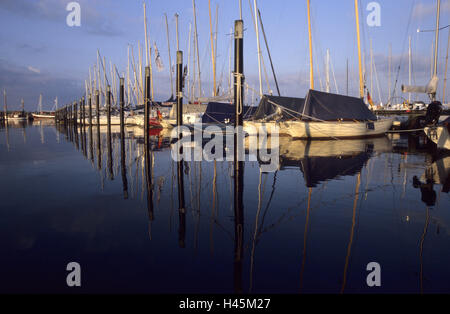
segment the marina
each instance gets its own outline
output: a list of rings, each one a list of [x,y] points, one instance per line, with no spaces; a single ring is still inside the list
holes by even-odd
[[[22,46],[10,39],[7,60],[0,59],[0,80],[4,103],[0,118],[0,237],[3,251],[0,260],[0,294],[49,294],[254,295],[341,294],[450,294],[450,126],[447,79],[448,52],[450,45],[450,0],[402,0],[402,4],[353,0],[331,7],[347,19],[338,27],[324,3],[315,0],[289,1],[282,8],[266,1],[174,1],[164,5],[149,0],[127,5],[102,0],[98,3],[70,2],[64,8],[54,0],[29,5],[43,21],[41,26],[60,40],[68,60],[58,61],[49,47],[35,48],[37,38]],[[0,19],[22,14],[22,7],[0,4]],[[64,27],[52,30],[54,16],[66,17]],[[29,64],[13,67],[15,53]],[[183,298],[184,305],[201,306],[202,301]],[[386,28],[378,21],[381,8],[386,11]],[[392,20],[393,12],[404,13],[397,25]],[[101,10],[107,7],[114,13],[110,16]],[[113,22],[112,16],[126,17]]]

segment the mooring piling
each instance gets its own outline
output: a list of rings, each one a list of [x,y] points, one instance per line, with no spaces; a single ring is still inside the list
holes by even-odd
[[[99,92],[97,89],[95,92],[95,99],[96,111],[96,115],[97,129],[99,133],[100,119],[100,107]]]
[[[242,146],[240,142],[244,139],[238,135],[239,129],[234,135],[234,218],[235,230],[234,269],[234,285],[236,293],[243,293],[242,282],[243,252],[244,230],[243,188],[244,162],[239,160],[240,153],[239,150]],[[244,79],[243,72],[243,20],[235,20],[235,35],[234,86],[234,99],[236,116],[235,117],[235,127],[238,128],[243,125],[242,117],[243,113],[243,98],[244,94],[243,83]]]
[[[89,126],[92,127],[92,96],[90,93],[88,96],[88,104],[89,112],[88,110],[89,118]]]
[[[106,99],[107,121],[107,152],[108,160],[107,158],[109,176],[111,180],[114,178],[113,171],[112,149],[111,136],[111,89],[110,85],[107,85],[106,94]]]
[[[181,51],[177,51],[176,75],[176,88],[177,110],[177,126],[179,126],[183,125],[183,71],[183,52]]]
[[[234,53],[234,100],[236,116],[235,117],[235,126],[242,126],[243,123],[242,118],[243,114],[244,94],[244,77],[243,72],[244,68],[243,51],[243,32],[244,32],[242,20],[236,20],[235,23],[234,42],[235,46]]]
[[[149,130],[150,108],[150,90],[151,86],[150,81],[150,67],[146,67],[145,70],[145,80],[144,101],[144,138],[146,147],[148,146],[149,142]]]
[[[121,137],[123,137],[124,133],[124,126],[125,122],[124,111],[124,78],[120,78],[119,83],[119,95],[120,115],[120,127]]]
[[[107,85],[106,92],[106,103],[107,123],[108,129],[110,129],[111,121],[111,89],[110,85]]]
[[[121,160],[121,169],[123,189],[123,193],[124,199],[128,199],[128,188],[127,173],[126,162],[125,145],[125,141],[124,118],[124,78],[120,78],[119,86],[119,90],[120,96],[119,95],[120,111],[120,126]]]

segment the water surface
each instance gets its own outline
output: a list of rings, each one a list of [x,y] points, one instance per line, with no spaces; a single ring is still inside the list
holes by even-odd
[[[0,293],[235,293],[413,293],[450,292],[450,239],[449,156],[435,151],[422,138],[394,135],[377,139],[309,142],[281,138],[278,172],[261,173],[259,161],[242,163],[242,201],[236,209],[235,172],[233,162],[183,162],[182,169],[172,160],[167,132],[151,134],[151,153],[145,154],[143,132],[140,128],[127,128],[122,142],[119,128],[113,126],[109,137],[106,127],[74,129],[37,121],[32,124],[9,124],[0,126],[0,248]],[[78,261],[82,270],[82,287],[69,289],[66,284],[66,264]],[[382,266],[382,287],[371,288],[366,285],[366,265],[375,261]],[[184,195],[184,206],[180,206],[180,195]]]

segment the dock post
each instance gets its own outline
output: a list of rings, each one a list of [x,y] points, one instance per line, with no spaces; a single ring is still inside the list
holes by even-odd
[[[244,63],[243,56],[243,20],[235,20],[235,29],[234,36],[235,40],[234,59],[234,100],[236,116],[235,117],[235,127],[243,125],[242,117],[243,113],[244,95],[244,84],[243,67]]]
[[[144,135],[145,145],[149,145],[149,128],[150,108],[150,67],[147,66],[145,69],[145,80],[144,101]]]
[[[177,55],[176,74],[177,75],[176,80],[176,89],[177,109],[177,126],[179,126],[183,125],[183,52],[181,51],[177,51]]]
[[[106,99],[107,121],[107,147],[108,159],[107,159],[109,175],[109,176],[112,181],[114,177],[113,174],[113,163],[112,158],[111,127],[111,89],[110,85],[107,85],[106,92]]]
[[[88,111],[89,117],[89,126],[92,127],[92,95],[90,94],[88,95],[88,99],[89,113]]]
[[[74,124],[75,128],[77,128],[78,110],[78,105],[76,101],[73,104],[74,110],[73,114]]]
[[[236,293],[243,293],[242,282],[243,255],[244,227],[243,189],[244,161],[239,160],[240,153],[239,151],[243,146],[241,142],[244,138],[238,135],[243,124],[242,118],[243,110],[243,98],[244,94],[243,85],[244,78],[243,73],[243,20],[235,20],[235,35],[234,86],[234,96],[235,110],[236,114],[235,119],[234,148],[234,218],[235,229],[234,268],[234,288]]]
[[[124,124],[125,124],[124,117],[124,78],[120,78],[119,86],[119,90],[120,96],[119,95],[120,111],[120,130],[121,152],[121,171],[122,177],[123,193],[124,199],[128,199],[128,189],[126,161],[125,146],[125,137]]]
[[[110,85],[107,85],[106,92],[106,102],[107,118],[107,122],[108,128],[110,128],[111,122],[111,89]]]
[[[124,133],[124,126],[125,122],[124,118],[124,78],[120,78],[119,87],[119,93],[120,115],[120,125],[121,137],[123,137]]]
[[[99,127],[100,123],[100,107],[99,92],[97,89],[95,92],[96,108],[96,115],[97,123],[97,127]]]
[[[86,123],[85,122],[86,111],[85,108],[85,98],[83,95],[81,104],[82,108],[82,113],[83,127],[84,127]]]

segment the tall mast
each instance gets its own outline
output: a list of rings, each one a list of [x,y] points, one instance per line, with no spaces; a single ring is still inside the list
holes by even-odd
[[[193,24],[189,23],[189,27],[188,46],[188,50],[187,69],[187,83],[188,99],[188,103],[191,102],[191,95],[190,76],[190,63],[191,45],[191,37],[192,25]]]
[[[433,72],[434,60],[434,44],[432,41],[431,47],[431,51],[430,68],[430,80],[433,76]]]
[[[106,65],[106,59],[107,58],[103,57],[103,64],[104,80],[104,86],[105,98],[104,96],[105,101],[105,105],[106,107],[107,97],[107,82]]]
[[[372,37],[370,40],[370,92],[373,99],[373,54]]]
[[[38,110],[41,114],[42,112],[42,92],[39,97]]]
[[[142,64],[142,60],[140,43],[138,40],[138,44],[139,62],[139,75],[140,99],[140,103],[143,104],[144,104],[143,86],[143,81]]]
[[[7,100],[6,89],[3,90],[4,100],[4,118],[6,121],[7,117]]]
[[[349,91],[349,82],[348,78],[349,80],[348,73],[349,75],[348,66],[348,59],[347,57],[346,64],[346,94],[348,97]]]
[[[215,57],[214,47],[213,32],[212,20],[211,11],[211,0],[208,1],[209,9],[209,14],[210,32],[211,52],[211,57],[213,73],[213,91],[212,96],[217,96],[216,93],[217,89],[216,88],[216,76]]]
[[[408,78],[408,83],[411,87],[411,71],[412,67],[411,50],[411,36],[409,36],[409,42],[408,55],[409,59],[408,72],[409,77]],[[408,103],[411,103],[411,93],[408,93]]]
[[[313,62],[312,43],[311,25],[310,8],[310,0],[307,0],[307,4],[308,24],[308,28],[309,46],[310,66],[310,89],[314,89],[314,79]]]
[[[175,16],[176,24],[176,41],[177,51],[179,51],[179,34],[178,19],[179,16],[176,12]]]
[[[148,43],[147,26],[146,9],[146,5],[144,0],[143,4],[144,16],[144,22],[145,40],[146,58],[146,66],[149,66],[149,48]]]
[[[229,93],[232,97],[233,96],[233,92],[232,85],[231,80],[232,82],[232,73],[231,69],[232,57],[233,39],[233,30],[231,27],[230,32],[230,40],[229,59],[229,66],[228,77]],[[241,0],[240,3],[241,5]]]
[[[356,22],[357,38],[358,50],[359,68],[359,72],[360,90],[360,98],[364,98],[364,87],[362,70],[361,51],[360,37],[359,20],[358,0],[354,0],[355,6],[355,12]]]
[[[129,53],[130,47],[128,44],[127,51],[127,105],[130,105],[130,70],[130,57]]]
[[[197,25],[196,16],[196,11],[195,0],[191,0],[193,1],[193,5],[194,25],[194,32],[196,47],[197,60],[198,76],[198,83],[199,93],[199,97],[201,97],[202,90],[201,85],[201,72],[200,67],[199,50]]]
[[[172,98],[174,94],[173,89],[173,84],[172,65],[171,59],[170,44],[170,39],[168,21],[167,14],[163,14],[165,15],[166,28],[167,38],[168,49],[169,61],[170,82],[171,86],[171,94]]]
[[[437,67],[438,49],[439,30],[440,11],[440,0],[438,0],[437,3],[437,10],[436,25],[435,40],[435,44],[434,63],[434,69],[433,76],[437,76]]]
[[[449,29],[448,42],[447,46],[446,57],[445,69],[444,82],[443,98],[442,99],[443,103],[445,103],[446,99],[445,100],[446,94],[446,88],[447,78],[448,60],[448,56],[450,44],[450,27]]]
[[[255,24],[255,28],[257,43],[258,61],[259,81],[259,93],[260,99],[262,98],[263,94],[262,86],[261,69],[261,53],[259,37],[259,32],[258,23],[257,10],[258,12],[257,6],[257,2],[258,1],[254,0],[254,6]]]
[[[326,92],[329,93],[330,93],[330,74],[329,76],[330,58],[329,49],[327,49],[326,52]]]
[[[392,47],[390,42],[389,45],[389,49],[388,66],[388,85],[389,95],[388,102],[386,103],[390,103],[391,97],[391,75],[392,57]]]
[[[150,70],[150,75],[151,95],[151,100],[155,99],[154,98],[153,80],[152,69],[152,60],[151,43],[149,46],[149,39],[147,33],[147,24],[146,9],[145,0],[143,4],[144,13],[144,17],[145,35],[145,39],[146,59],[146,66],[149,66]]]

